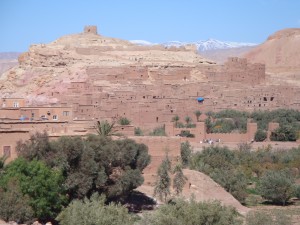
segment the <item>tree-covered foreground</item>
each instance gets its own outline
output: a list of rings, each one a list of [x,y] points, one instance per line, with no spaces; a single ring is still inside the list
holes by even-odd
[[[78,200],[89,198],[95,193],[104,194],[108,201],[121,199],[127,195],[134,189],[143,183],[142,171],[150,162],[147,145],[139,144],[129,139],[116,140],[98,135],[91,135],[84,139],[79,137],[62,137],[55,141],[50,141],[46,133],[37,133],[25,142],[19,142],[17,146],[19,158],[10,163],[2,168],[0,176],[0,198],[5,200],[7,204],[1,206],[0,213],[0,217],[8,221],[13,220],[19,222],[26,222],[36,218],[42,221],[53,220],[61,211],[67,205],[74,200]],[[21,201],[20,206],[17,201]]]
[[[265,224],[291,224],[289,217],[276,214],[254,212],[245,217],[239,214],[233,208],[222,205],[218,202],[196,202],[192,199],[188,200],[177,198],[181,193],[185,180],[181,167],[189,168],[206,173],[233,195],[242,203],[248,205],[249,196],[253,194],[260,196],[271,204],[288,205],[292,197],[300,198],[300,186],[295,184],[295,179],[299,179],[300,161],[300,147],[282,151],[274,151],[270,148],[260,149],[252,152],[248,145],[240,144],[238,150],[232,151],[225,147],[212,146],[194,154],[188,142],[182,143],[180,161],[175,165],[171,165],[167,157],[163,162],[158,171],[155,193],[158,198],[164,200],[165,204],[150,212],[144,212],[142,216],[131,213],[121,202],[137,187],[143,183],[142,171],[150,162],[150,157],[146,146],[127,139],[114,140],[104,135],[91,135],[85,138],[75,137],[62,137],[54,141],[50,141],[46,133],[37,133],[25,142],[19,142],[17,146],[19,158],[5,166],[0,158],[0,197],[1,201],[0,218],[6,221],[15,221],[19,223],[30,223],[36,220],[43,222],[50,221],[55,224],[67,225],[72,224],[102,225],[109,224],[184,224],[215,225],[244,224],[248,225]],[[172,184],[177,196],[169,196],[169,189]],[[169,178],[170,173],[174,174],[173,179]]]

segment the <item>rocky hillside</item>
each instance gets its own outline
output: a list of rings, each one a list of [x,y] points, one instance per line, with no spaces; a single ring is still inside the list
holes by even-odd
[[[15,52],[0,52],[0,75],[6,71],[17,65],[18,63],[17,59],[20,54],[21,53]]]
[[[287,29],[279,31],[268,37],[268,39],[262,44],[258,46],[251,51],[244,55],[249,61],[254,62],[258,62],[266,64],[267,71],[272,72],[291,72],[300,71],[300,28],[294,28],[292,29]]]
[[[62,93],[67,89],[70,82],[79,81],[86,81],[88,68],[115,68],[136,66],[161,68],[174,67],[179,68],[183,66],[192,68],[199,64],[212,64],[213,62],[205,59],[196,53],[194,46],[189,46],[178,48],[166,48],[162,46],[138,46],[128,41],[107,37],[93,33],[83,33],[64,36],[48,44],[43,44],[31,45],[28,52],[21,54],[18,59],[19,65],[13,69],[2,74],[0,78],[0,97],[22,97],[26,96],[29,102],[36,101],[41,101],[45,103],[50,103],[55,100],[49,98],[49,94],[57,91]],[[151,82],[151,76],[148,81]]]

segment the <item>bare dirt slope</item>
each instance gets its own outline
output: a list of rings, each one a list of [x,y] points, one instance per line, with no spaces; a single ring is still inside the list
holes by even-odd
[[[268,39],[263,43],[244,55],[250,62],[265,63],[266,65],[267,72],[275,73],[280,72],[291,72],[300,71],[300,28],[289,28],[291,29],[286,29],[279,31],[268,37]]]
[[[227,206],[233,206],[237,211],[243,215],[247,214],[250,210],[250,209],[240,204],[239,201],[234,198],[231,194],[227,192],[218,184],[214,181],[208,176],[200,172],[195,171],[186,169],[183,169],[184,174],[188,179],[187,183],[183,191],[182,196],[188,200],[193,194],[197,201],[207,201],[218,200],[223,204]],[[148,185],[146,181],[142,186],[137,189],[149,196],[153,196],[154,186]]]

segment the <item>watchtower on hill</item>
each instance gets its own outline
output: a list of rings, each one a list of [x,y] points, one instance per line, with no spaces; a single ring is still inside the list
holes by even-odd
[[[84,28],[84,33],[88,33],[97,34],[97,26],[93,26],[90,25],[86,26]]]

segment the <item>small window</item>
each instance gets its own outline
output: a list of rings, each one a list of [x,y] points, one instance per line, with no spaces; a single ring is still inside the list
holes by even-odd
[[[6,157],[10,157],[11,155],[11,146],[3,146],[3,156]]]
[[[63,111],[63,116],[69,116],[69,113],[71,112],[67,111]]]
[[[13,102],[13,107],[18,108],[19,106],[19,102]]]
[[[57,120],[58,118],[58,116],[57,115],[53,115],[53,120]]]

